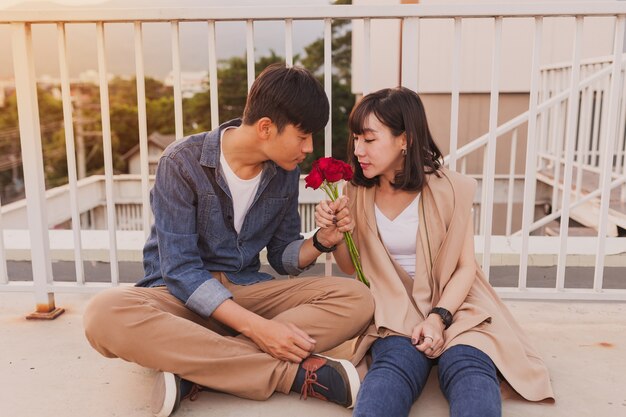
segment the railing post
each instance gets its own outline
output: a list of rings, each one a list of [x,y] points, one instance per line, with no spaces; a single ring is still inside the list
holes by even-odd
[[[614,54],[610,84],[610,89],[605,90],[606,101],[609,105],[605,124],[608,128],[604,135],[602,152],[603,160],[601,164],[602,169],[599,186],[602,190],[600,208],[600,216],[598,230],[598,247],[597,247],[593,289],[598,292],[603,290],[603,277],[605,261],[605,252],[607,232],[608,212],[610,207],[611,193],[612,188],[610,186],[613,169],[613,161],[617,132],[617,124],[616,120],[618,115],[619,96],[621,91],[621,58],[623,51],[626,17],[622,15],[618,17],[615,24],[614,39]]]
[[[254,39],[254,20],[246,20],[246,50],[247,68],[247,72],[248,92],[249,92],[256,77],[255,68],[255,62]]]
[[[147,110],[145,86],[144,51],[143,50],[143,30],[142,23],[135,21],[134,25],[135,61],[136,87],[137,89],[137,104],[138,122],[140,153],[140,167],[142,189],[141,193],[142,197],[142,229],[146,239],[149,237],[151,228],[150,215],[151,216],[149,190],[149,158],[147,124]]]
[[[12,42],[20,137],[26,197],[31,250],[31,258],[36,306],[36,311],[26,317],[30,319],[52,319],[63,313],[64,309],[55,307],[54,293],[48,290],[48,285],[52,283],[53,278],[49,248],[49,239],[46,209],[45,186],[40,125],[31,31],[30,25],[26,23],[12,23]]]
[[[419,48],[419,18],[407,18],[402,21],[401,30],[401,80],[401,85],[418,93],[418,86],[419,58],[418,54]]]
[[[580,77],[580,60],[582,48],[583,22],[584,16],[576,16],[576,29],[573,48],[572,67],[569,84],[570,88],[567,109],[565,147],[565,160],[561,206],[560,230],[559,234],[560,238],[560,244],[556,280],[556,291],[563,291],[565,287],[565,271],[567,260],[567,248],[569,228],[569,223],[571,207],[571,191],[575,138],[577,126],[577,122],[576,117],[578,113],[579,105]],[[557,161],[560,169],[560,158],[561,148],[558,152],[559,157]],[[559,187],[559,183],[555,180],[555,187]]]
[[[490,267],[491,245],[491,237],[493,217],[493,207],[496,165],[497,130],[498,124],[499,90],[501,63],[502,17],[497,16],[494,20],[494,38],[492,54],[490,98],[489,137],[485,150],[481,204],[484,208],[484,211],[481,207],[481,225],[483,244],[482,268],[489,280]]]
[[[6,259],[4,243],[4,235],[2,217],[2,199],[0,194],[0,284],[8,284],[9,280],[8,279],[8,275]]]
[[[325,140],[324,153],[326,157],[332,156],[332,19],[324,19],[324,89],[329,101],[329,118],[325,130]],[[332,275],[332,255],[327,252],[325,262],[325,276],[328,276]]]

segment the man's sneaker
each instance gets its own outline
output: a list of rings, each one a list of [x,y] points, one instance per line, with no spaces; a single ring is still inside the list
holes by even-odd
[[[189,398],[192,402],[197,398],[197,394],[202,391],[202,387],[190,381],[185,380],[174,374],[169,372],[160,372],[156,377],[152,393],[151,402],[151,409],[153,414],[157,417],[169,417],[179,408],[181,400]]]
[[[360,385],[360,380],[356,368],[349,361],[334,359],[318,355],[312,355],[301,363],[291,390],[296,392],[300,392],[302,399],[307,399],[309,396],[336,403],[348,408],[353,408]]]

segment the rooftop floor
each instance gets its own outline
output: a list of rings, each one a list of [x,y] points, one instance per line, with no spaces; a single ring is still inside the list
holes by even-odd
[[[89,346],[83,334],[82,313],[91,294],[57,294],[56,305],[66,309],[65,313],[53,321],[29,321],[24,318],[34,307],[34,296],[29,293],[0,293],[0,400],[2,415],[16,417],[48,416],[133,417],[150,416],[148,401],[154,372],[131,363],[102,357]],[[626,303],[506,301],[508,305],[548,364],[557,398],[556,404],[536,404],[505,398],[503,416],[511,417],[626,416]],[[297,395],[276,394],[266,402],[250,401],[215,392],[202,392],[196,402],[184,401],[176,417],[223,416],[317,416],[321,415],[350,416],[351,412],[335,405],[315,400],[300,401]],[[411,416],[443,417],[448,415],[447,404],[440,393],[434,372],[424,392],[412,409]]]

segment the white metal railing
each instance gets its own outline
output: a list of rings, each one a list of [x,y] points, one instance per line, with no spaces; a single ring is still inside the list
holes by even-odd
[[[594,78],[594,81],[580,87],[580,105],[577,117],[578,126],[575,144],[575,159],[577,172],[585,171],[597,174],[601,174],[602,146],[607,136],[603,133],[608,129],[610,85],[611,85],[613,56],[590,59],[581,62],[580,73],[582,79]],[[564,160],[564,131],[561,127],[565,125],[566,116],[564,110],[566,103],[562,102],[553,107],[542,120],[542,128],[539,133],[540,168],[549,169],[557,182],[560,174],[560,165]],[[548,99],[565,90],[572,71],[571,62],[546,66],[541,69],[542,87],[540,94],[543,98]],[[611,174],[613,179],[624,175],[626,167],[625,163],[626,151],[625,135],[626,119],[626,107],[624,103],[624,90],[619,97],[618,111],[619,115],[615,121],[618,127],[616,139],[614,143]],[[580,199],[583,175],[576,175],[576,196]],[[620,77],[623,81],[626,58],[622,57]],[[622,187],[620,199],[626,203],[626,187]],[[558,205],[558,196],[556,191],[553,196],[553,206]],[[626,87],[622,80],[622,89]]]
[[[74,224],[75,213],[80,222],[82,230],[103,230],[108,232],[108,216],[106,204],[106,177],[101,175],[93,175],[76,182],[74,192],[68,184],[45,191],[48,210],[48,229],[64,229],[66,224]],[[149,207],[146,219],[142,202],[142,194],[145,189],[150,189],[154,183],[154,175],[148,177],[148,186],[144,188],[142,175],[123,174],[113,176],[113,197],[116,203],[114,208],[116,224],[114,229],[122,231],[145,231],[144,224],[147,224],[148,232],[154,220]],[[316,228],[314,214],[315,205],[325,196],[322,192],[305,188],[304,174],[300,179],[300,195],[298,208],[301,219],[301,231],[306,234]],[[7,224],[14,230],[28,229],[27,205],[25,200],[20,200],[4,206],[0,212]],[[80,201],[79,206],[75,206],[73,200],[74,196]],[[80,229],[73,228],[74,238]],[[81,216],[88,214],[86,220],[81,220]]]
[[[43,13],[0,10],[0,24],[10,24],[25,181],[29,244],[34,281],[27,289],[33,291],[38,305],[49,305],[55,291],[82,291],[103,286],[85,283],[81,258],[85,244],[79,225],[79,206],[72,131],[65,29],[72,23],[95,24],[105,165],[104,169],[108,230],[108,257],[111,267],[111,286],[119,283],[118,254],[124,233],[117,230],[112,160],[105,35],[107,24],[125,22],[133,24],[135,53],[141,162],[141,199],[143,236],[148,233],[149,189],[142,31],[146,22],[169,22],[172,51],[176,135],[183,137],[180,48],[180,27],[188,22],[207,22],[211,120],[213,128],[219,124],[215,24],[224,21],[243,21],[246,25],[248,87],[254,79],[254,26],[257,21],[274,20],[285,22],[286,64],[293,65],[293,21],[319,20],[324,22],[324,85],[327,95],[331,97],[332,19],[363,20],[364,62],[370,62],[371,21],[379,19],[401,19],[403,38],[402,85],[418,90],[417,51],[421,21],[425,19],[447,19],[454,22],[454,42],[452,66],[450,154],[445,159],[451,168],[466,171],[466,157],[478,149],[483,153],[482,194],[480,198],[480,235],[476,237],[484,269],[489,273],[493,248],[512,248],[512,255],[519,257],[519,277],[517,289],[498,289],[506,297],[605,299],[626,299],[626,291],[602,289],[602,273],[607,254],[619,257],[626,249],[623,238],[607,239],[605,234],[611,189],[624,184],[624,171],[615,174],[612,161],[617,150],[616,136],[623,131],[623,123],[618,127],[617,120],[624,112],[619,103],[622,95],[621,68],[626,4],[617,2],[562,2],[555,3],[428,5],[295,7],[204,8],[69,10],[53,10]],[[57,24],[59,57],[69,171],[69,187],[74,259],[79,280],[71,285],[58,284],[52,277],[47,203],[45,193],[31,27],[43,23]],[[527,287],[527,273],[530,250],[531,231],[538,226],[534,221],[538,156],[544,157],[545,150],[539,147],[538,133],[557,129],[554,138],[562,137],[563,154],[555,158],[564,161],[562,194],[558,214],[562,220],[558,238],[537,238],[557,248],[557,285],[554,289],[542,290]],[[491,18],[494,25],[489,125],[487,133],[466,145],[458,146],[461,45],[463,40],[462,21]],[[503,19],[533,18],[534,34],[528,111],[502,124],[498,124],[499,84]],[[610,72],[610,78],[603,89],[608,123],[597,155],[601,185],[591,194],[572,203],[570,192],[575,152],[579,93]],[[498,175],[495,168],[497,143],[508,136],[513,143],[511,158],[516,159],[515,144],[525,142],[526,153],[521,231],[508,237],[492,236],[493,212]],[[575,238],[568,239],[567,226],[571,208],[588,198],[600,197],[598,236],[593,239],[595,271],[593,290],[565,289],[563,276],[569,255],[568,242],[578,242]],[[542,87],[551,76],[541,76],[539,61],[543,40],[543,18],[565,16],[575,20],[577,29],[573,44],[574,52],[567,84],[547,95]],[[614,53],[611,61],[592,75],[581,64],[580,54],[583,19],[596,16],[615,16]],[[15,287],[6,274],[6,252],[0,240],[0,290]],[[520,180],[513,165],[508,173],[509,197]],[[325,155],[331,155],[331,119],[325,130]],[[547,122],[548,114],[566,114],[563,128],[557,122]],[[364,92],[370,91],[371,77],[368,65],[364,65]],[[507,235],[512,233],[512,208],[507,205]],[[527,127],[527,137],[519,137],[516,129],[523,125]]]

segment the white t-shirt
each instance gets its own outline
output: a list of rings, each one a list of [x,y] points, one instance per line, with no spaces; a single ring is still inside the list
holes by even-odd
[[[393,221],[388,219],[375,204],[375,214],[378,228],[382,241],[391,255],[398,264],[413,278],[415,274],[416,248],[417,233],[419,217],[418,212],[418,208],[419,194]]]
[[[233,201],[234,214],[233,216],[234,228],[239,234],[245,217],[251,205],[258,189],[262,174],[262,170],[254,178],[245,180],[240,178],[236,175],[228,164],[225,158],[221,146],[220,153],[220,163],[228,186],[230,190]],[[223,141],[224,132],[229,129],[224,129],[221,134],[221,138]]]

